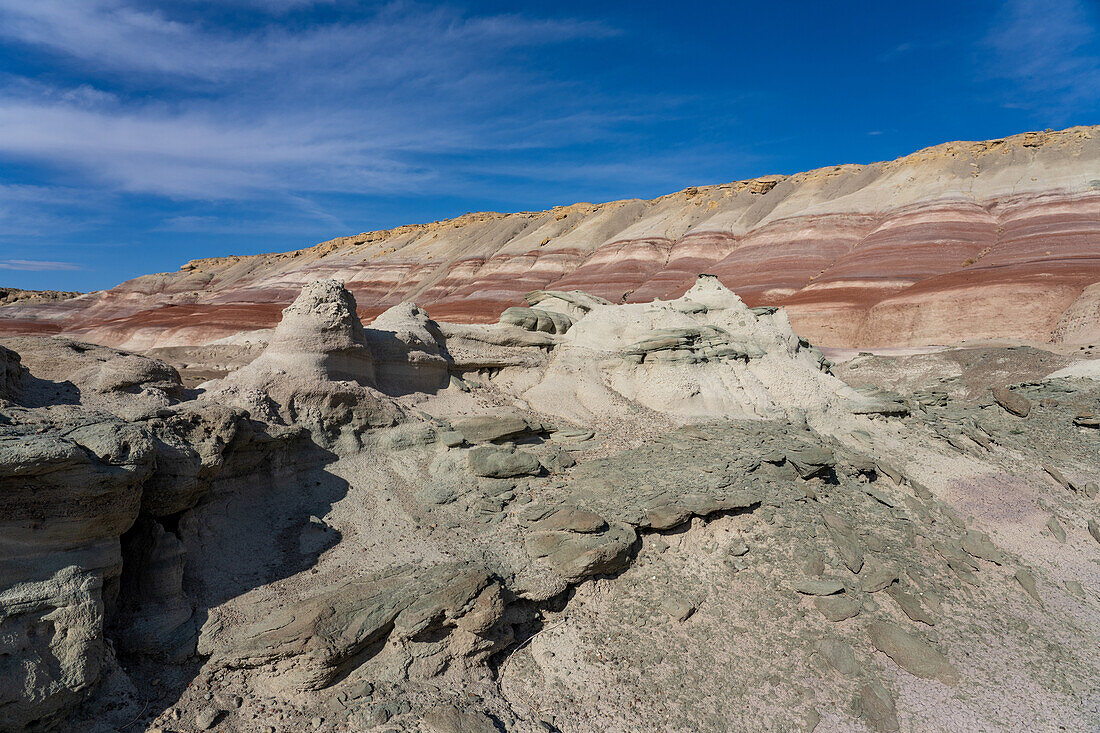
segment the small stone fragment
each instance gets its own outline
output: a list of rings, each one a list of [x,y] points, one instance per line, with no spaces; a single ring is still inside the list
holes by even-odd
[[[929,500],[933,498],[932,492],[922,484],[912,479],[909,479],[910,486],[917,497],[924,500]]]
[[[587,534],[558,531],[531,532],[524,540],[528,554],[535,558],[545,558],[566,580],[575,580],[622,569],[638,536],[630,525],[614,523],[604,532]]]
[[[453,421],[453,428],[464,436],[465,440],[471,443],[481,443],[495,441],[529,432],[531,428],[523,417],[512,414],[474,416]]]
[[[684,523],[690,518],[691,514],[686,509],[665,504],[661,506],[655,507],[647,510],[645,514],[647,525],[655,530],[662,531],[674,528]]]
[[[696,610],[695,606],[687,600],[680,598],[667,598],[661,602],[662,609],[674,620],[678,622],[682,622],[688,619]]]
[[[864,592],[871,593],[877,592],[887,588],[898,581],[898,573],[896,569],[890,568],[884,568],[869,573],[863,580],[861,587]]]
[[[831,512],[822,512],[822,518],[828,528],[837,532],[850,533],[852,528],[850,523],[842,517]]]
[[[538,460],[533,454],[520,450],[514,450],[493,446],[480,446],[469,451],[468,457],[470,472],[477,476],[495,478],[507,478],[524,475],[536,475],[542,471],[542,466]]]
[[[786,451],[785,458],[795,469],[800,477],[805,479],[825,473],[835,465],[835,458],[832,451],[822,447],[812,446],[804,446],[799,448]]]
[[[951,570],[956,574],[959,579],[968,584],[974,586],[980,585],[980,581],[973,571],[971,567],[952,560],[947,562]]]
[[[870,534],[864,538],[864,542],[869,550],[876,553],[882,553],[886,548],[886,544],[883,538],[876,534]]]
[[[895,624],[884,622],[877,622],[870,625],[869,632],[872,644],[889,657],[899,666],[915,676],[927,679],[938,679],[945,684],[954,686],[958,681],[958,672],[943,655],[928,644]]]
[[[1020,568],[1015,572],[1015,577],[1018,582],[1025,591],[1032,599],[1041,604],[1041,598],[1037,590],[1036,580],[1033,574],[1024,568]]]
[[[969,429],[964,432],[967,438],[968,438],[987,450],[991,449],[993,445],[993,441],[984,433],[977,430]]]
[[[1064,529],[1058,521],[1056,517],[1051,516],[1046,525],[1047,528],[1059,543],[1066,543],[1067,536]]]
[[[207,730],[213,727],[219,718],[221,711],[211,706],[206,706],[197,712],[195,718],[195,725],[200,730]]]
[[[873,486],[863,486],[863,492],[880,503],[890,508],[896,507],[897,503],[893,499],[884,492]]]
[[[559,509],[549,516],[538,521],[533,525],[533,529],[542,531],[551,530],[562,530],[580,533],[591,533],[603,531],[607,526],[606,520],[596,513],[574,507],[566,506]]]
[[[1073,420],[1074,425],[1079,427],[1094,428],[1100,428],[1100,414],[1088,407],[1081,406]]]
[[[428,725],[429,729],[438,733],[497,733],[498,729],[488,716],[480,712],[473,711],[463,712],[450,705],[440,705],[429,710],[424,716],[424,722]]]
[[[905,615],[914,621],[924,623],[931,626],[936,624],[936,619],[933,613],[924,606],[919,597],[901,590],[895,585],[891,585],[887,590],[888,595],[895,600]]]
[[[816,642],[814,648],[831,667],[841,674],[847,677],[856,677],[862,670],[855,658],[854,652],[849,644],[839,639],[825,638]]]
[[[814,576],[821,575],[824,571],[825,567],[823,558],[818,552],[809,552],[802,564],[801,569],[803,573],[809,576]]]
[[[900,730],[894,699],[890,693],[878,683],[871,683],[863,686],[859,692],[858,705],[861,716],[873,730],[880,731],[884,733],[893,733]]]
[[[1100,543],[1100,525],[1094,520],[1088,520],[1087,527],[1089,532],[1093,539]]]
[[[1076,492],[1077,488],[1075,484],[1068,479],[1060,470],[1048,464],[1043,464],[1043,469],[1060,485],[1067,490]]]
[[[890,478],[895,484],[899,485],[902,483],[904,476],[901,471],[889,464],[880,461],[875,463],[875,468],[876,472]]]
[[[828,621],[839,622],[853,617],[860,612],[860,603],[845,594],[833,595],[815,598],[815,606]]]
[[[831,530],[831,534],[843,562],[850,571],[858,574],[863,567],[864,557],[862,548],[853,533]]]
[[[1003,564],[1004,560],[1003,555],[986,534],[975,530],[968,530],[960,545],[962,549],[975,558],[987,560],[999,565]]]
[[[932,546],[946,561],[954,567],[955,565],[965,566],[972,570],[978,569],[978,565],[976,561],[956,548],[937,541],[933,541]]]
[[[804,579],[794,583],[794,589],[800,593],[805,595],[820,596],[828,596],[844,592],[844,584],[837,580],[831,579]]]
[[[992,388],[993,399],[1005,410],[1014,415],[1021,417],[1027,417],[1031,410],[1031,403],[1029,399],[1004,387]]]
[[[592,430],[572,429],[562,429],[552,433],[550,436],[551,441],[559,443],[577,443],[586,441],[592,439],[595,434]]]
[[[550,446],[551,449],[549,453],[540,460],[546,471],[552,474],[560,474],[577,465],[576,459],[568,452],[557,446]]]
[[[438,434],[439,441],[446,447],[451,448],[462,445],[465,441],[462,433],[457,431],[443,431]]]

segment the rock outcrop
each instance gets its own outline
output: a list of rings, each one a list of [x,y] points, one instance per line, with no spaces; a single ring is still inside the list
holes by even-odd
[[[23,731],[56,725],[94,689],[113,658],[106,642],[108,628],[117,629],[115,649],[183,661],[194,652],[197,627],[192,623],[194,606],[182,588],[185,551],[177,535],[159,522],[177,524],[184,513],[198,505],[230,461],[230,474],[241,470],[240,458],[277,449],[278,440],[257,449],[256,429],[243,412],[209,404],[179,408],[180,386],[175,370],[163,362],[92,345],[50,338],[9,340],[28,355],[26,369],[14,351],[3,349],[5,400],[0,400],[0,639],[0,731]]]
[[[783,417],[787,410],[823,409],[835,402],[864,403],[872,410],[871,402],[821,370],[825,362],[820,352],[794,334],[784,312],[755,313],[713,276],[703,275],[681,298],[647,304],[594,305],[561,336],[539,384],[522,391],[523,398],[537,410],[584,422],[618,413],[625,404],[641,405],[655,411],[688,419],[719,414],[735,417]],[[542,306],[549,312],[550,301],[543,301]]]
[[[65,300],[77,297],[84,293],[72,291],[28,290],[16,288],[0,287],[0,307],[20,302],[37,302]]]
[[[393,424],[398,411],[373,385],[377,384],[376,359],[368,345],[363,327],[357,315],[353,296],[335,280],[321,280],[306,286],[296,300],[285,309],[283,319],[272,333],[267,347],[255,360],[230,375],[206,396],[205,400],[236,405],[263,419],[284,424],[309,425],[332,441],[343,432],[354,438],[367,428]]]
[[[23,378],[16,401],[27,407],[47,406],[53,404],[77,404],[111,413],[129,419],[146,416],[179,400],[183,389],[178,371],[164,361],[111,348],[74,341],[63,337],[45,338],[18,337],[5,340],[8,348],[18,353],[18,361],[29,374]]]
[[[83,340],[132,349],[206,343],[246,330],[271,327],[304,284],[320,278],[339,277],[354,294],[364,319],[404,302],[416,301],[437,321],[491,323],[508,307],[538,307],[522,298],[533,290],[584,291],[619,304],[681,297],[700,272],[712,272],[750,305],[784,305],[797,333],[823,346],[877,347],[958,342],[965,339],[1010,338],[1076,343],[1096,341],[1100,189],[1100,127],[1077,127],[1058,132],[1028,133],[999,140],[945,143],[890,162],[829,167],[803,173],[688,189],[656,199],[573,205],[540,212],[468,214],[451,220],[343,237],[289,253],[195,260],[174,273],[144,276],[107,291],[55,303],[23,301],[0,309],[0,333],[64,333]],[[526,311],[509,311],[504,319],[560,332],[565,326]]]
[[[0,717],[6,730],[21,730],[27,725],[54,722],[70,710],[96,682],[104,656],[105,608],[117,593],[122,560],[119,538],[136,520],[141,506],[141,485],[153,472],[155,448],[150,437],[139,428],[114,418],[84,414],[79,411],[60,410],[13,427],[0,427],[0,606],[0,635],[5,641],[0,702]]]
[[[24,368],[22,367],[20,355],[11,349],[0,347],[0,400],[15,400],[21,393]]]

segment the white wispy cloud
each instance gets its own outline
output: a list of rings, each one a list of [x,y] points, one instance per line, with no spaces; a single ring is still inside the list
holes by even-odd
[[[76,271],[82,269],[79,265],[67,262],[36,260],[14,259],[8,259],[4,260],[0,260],[0,270],[39,271]]]
[[[124,0],[34,0],[0,0],[0,34],[16,41],[50,50],[58,55],[87,62],[102,70],[116,70],[130,75],[145,72],[228,83],[241,75],[278,70],[305,72],[310,85],[327,81],[319,72],[339,70],[377,88],[398,79],[425,80],[448,78],[469,70],[471,60],[489,58],[509,49],[614,35],[616,31],[594,21],[532,18],[518,14],[468,17],[446,6],[382,5],[372,15],[357,21],[301,27],[271,21],[249,32],[234,32],[168,18],[161,10],[140,8]],[[301,80],[301,72],[279,82]],[[449,60],[459,66],[439,66],[437,62]],[[335,79],[336,85],[345,86],[347,79]]]
[[[1041,108],[1062,115],[1083,101],[1094,100],[1100,88],[1100,50],[1096,47],[1100,34],[1100,9],[1096,4],[1079,0],[1008,0],[983,43],[988,52],[988,71],[992,76],[1011,80],[1014,84],[1013,98],[1005,105],[1024,108]]]
[[[309,194],[319,192],[369,193],[421,191],[439,186],[462,186],[447,156],[559,146],[575,140],[606,140],[631,119],[614,98],[601,98],[537,72],[523,54],[548,44],[608,38],[615,30],[585,20],[532,18],[517,14],[470,17],[448,7],[393,4],[355,21],[301,27],[272,20],[248,32],[232,32],[177,18],[131,1],[0,0],[0,35],[10,43],[36,48],[80,69],[89,79],[71,88],[18,77],[0,83],[0,154],[72,171],[91,183],[119,191],[188,199],[278,197],[304,210],[313,206]],[[302,2],[259,3],[269,8],[287,9]],[[314,206],[318,219],[333,219]]]

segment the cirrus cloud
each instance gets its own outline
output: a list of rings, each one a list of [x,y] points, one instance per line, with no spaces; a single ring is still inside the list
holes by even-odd
[[[532,18],[517,14],[471,17],[445,7],[389,5],[355,21],[300,26],[270,21],[241,32],[170,18],[164,12],[117,0],[0,2],[0,34],[11,43],[33,48],[79,68],[86,78],[71,88],[10,75],[0,87],[0,154],[65,169],[120,191],[187,199],[211,199],[338,191],[354,193],[419,189],[429,185],[448,185],[437,156],[553,146],[578,137],[598,138],[611,136],[630,115],[617,107],[620,100],[597,100],[564,82],[539,74],[515,56],[546,45],[611,37],[615,32],[601,24],[581,20]]]
[[[1097,5],[1076,0],[1009,0],[1003,6],[984,42],[989,54],[988,69],[991,76],[1013,81],[1015,85],[1012,104],[1023,108],[1052,107],[1064,118],[1084,100],[1095,99],[1100,88],[1100,12]]]
[[[68,262],[16,259],[9,259],[5,260],[0,260],[0,269],[5,270],[36,271],[76,271],[82,269],[78,264]]]

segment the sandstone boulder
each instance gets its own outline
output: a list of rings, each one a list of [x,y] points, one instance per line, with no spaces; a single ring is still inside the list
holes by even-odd
[[[479,446],[470,450],[468,454],[468,464],[470,472],[477,476],[493,478],[508,478],[518,476],[539,474],[542,470],[542,466],[537,457],[525,451],[493,446]]]
[[[86,571],[75,565],[68,565],[37,581],[6,585],[0,592],[0,637],[4,644],[4,653],[0,661],[0,722],[4,731],[24,731],[55,725],[75,707],[94,686],[99,677],[104,655],[103,573]]]
[[[9,348],[17,351],[26,375],[23,379],[19,402],[30,407],[42,407],[58,403],[80,404],[86,407],[106,411],[127,419],[137,419],[175,403],[182,397],[182,385],[178,370],[163,361],[102,346],[59,337],[40,338],[30,337],[4,339]]]
[[[525,543],[528,552],[532,557],[545,559],[565,580],[574,582],[589,576],[615,572],[624,568],[637,537],[633,528],[626,524],[613,523],[605,531],[581,534],[567,531],[535,531],[526,536]]]
[[[165,517],[193,507],[204,494],[224,463],[225,453],[238,437],[253,431],[244,411],[215,404],[201,404],[194,407],[168,413],[146,423],[154,437],[156,449],[156,469],[143,488],[142,511],[153,517]]]
[[[452,427],[460,433],[467,443],[486,443],[514,437],[530,432],[531,428],[525,419],[513,413],[500,413],[501,414],[471,416],[452,421]]]
[[[444,629],[465,625],[473,633],[484,634],[499,619],[502,605],[484,602],[494,596],[485,592],[497,587],[497,583],[487,572],[461,563],[422,567],[397,567],[366,580],[351,580],[330,585],[268,614],[265,618],[243,628],[234,629],[227,639],[200,640],[200,649],[212,644],[220,648],[216,657],[232,667],[265,668],[272,687],[284,691],[316,690],[328,686],[342,674],[380,651],[378,645],[392,634],[392,642],[399,645]],[[454,647],[456,654],[464,651],[462,647]]]
[[[571,328],[558,341],[538,382],[520,395],[535,409],[584,423],[621,413],[630,404],[685,419],[712,414],[783,419],[790,408],[822,410],[830,405],[869,406],[873,402],[822,371],[822,356],[794,334],[782,313],[759,317],[714,277],[702,275],[683,297],[667,302],[614,305],[587,302]]]

